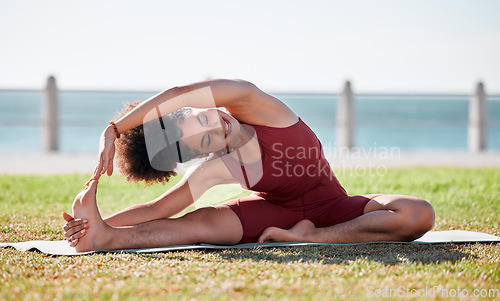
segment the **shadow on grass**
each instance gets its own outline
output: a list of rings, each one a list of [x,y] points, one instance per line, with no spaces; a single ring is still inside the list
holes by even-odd
[[[377,262],[387,265],[396,265],[409,263],[432,264],[447,262],[453,263],[465,259],[473,259],[478,257],[464,252],[463,253],[464,245],[448,244],[393,244],[375,244],[348,246],[318,246],[296,247],[288,247],[268,249],[264,248],[254,249],[227,250],[220,253],[220,257],[226,260],[233,261],[238,260],[271,261],[283,263],[296,262],[320,262],[324,264],[344,264],[361,259]]]

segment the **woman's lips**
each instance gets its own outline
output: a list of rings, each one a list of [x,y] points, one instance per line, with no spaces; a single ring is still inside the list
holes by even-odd
[[[229,135],[232,131],[232,125],[229,121],[224,118],[222,118],[225,131],[225,138],[229,136]]]

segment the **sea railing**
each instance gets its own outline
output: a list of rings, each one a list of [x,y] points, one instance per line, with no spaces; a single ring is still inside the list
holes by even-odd
[[[486,95],[483,82],[478,82],[475,90],[470,96],[468,115],[467,140],[468,151],[474,153],[485,151],[486,147],[488,120],[487,122],[487,106]],[[336,128],[337,132],[337,144],[340,149],[351,150],[354,146],[355,128],[354,95],[350,82],[346,81],[342,92],[339,97],[337,108]]]
[[[486,142],[488,121],[487,118],[487,98],[483,82],[478,82],[473,92],[470,96],[468,112],[467,141],[468,150],[473,153],[485,151],[487,147]],[[42,137],[43,152],[57,152],[59,149],[59,129],[60,125],[58,105],[58,91],[55,78],[52,76],[48,78],[44,94],[41,113]],[[351,83],[348,81],[344,83],[343,91],[338,95],[338,99],[336,111],[337,113],[335,125],[336,129],[336,146],[340,149],[349,150],[353,148],[355,139],[356,132],[355,107],[354,103],[357,95],[353,91]]]

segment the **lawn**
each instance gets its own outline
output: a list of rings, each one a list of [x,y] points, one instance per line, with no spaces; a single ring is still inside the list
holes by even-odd
[[[365,246],[309,247],[219,251],[215,252],[189,251],[143,255],[127,254],[101,254],[73,257],[52,257],[33,252],[20,252],[9,249],[0,249],[0,300],[80,300],[101,299],[105,300],[148,299],[169,300],[240,299],[304,299],[308,300],[369,299],[373,296],[412,297],[445,297],[467,299],[500,299],[500,244],[426,245],[378,244]],[[381,177],[370,176],[366,177],[340,173],[338,177],[350,194],[375,193],[409,194],[421,197],[431,202],[437,214],[435,230],[458,229],[480,231],[500,236],[500,169],[428,168],[393,168]],[[13,242],[38,239],[53,240],[63,239],[60,212],[70,210],[73,198],[79,192],[90,175],[74,175],[60,176],[24,176],[0,175],[0,242]],[[144,187],[140,184],[125,183],[121,177],[115,175],[101,180],[98,191],[98,203],[104,216],[130,205],[148,201],[158,196],[173,184]],[[213,188],[188,210],[221,202],[248,193],[237,186],[230,185]]]

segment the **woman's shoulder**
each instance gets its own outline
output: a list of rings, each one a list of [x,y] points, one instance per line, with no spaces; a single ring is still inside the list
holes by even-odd
[[[264,92],[260,91],[250,98],[246,100],[245,105],[230,108],[226,108],[232,116],[246,124],[279,128],[288,127],[293,125],[299,121],[298,117],[288,106],[278,99]]]

